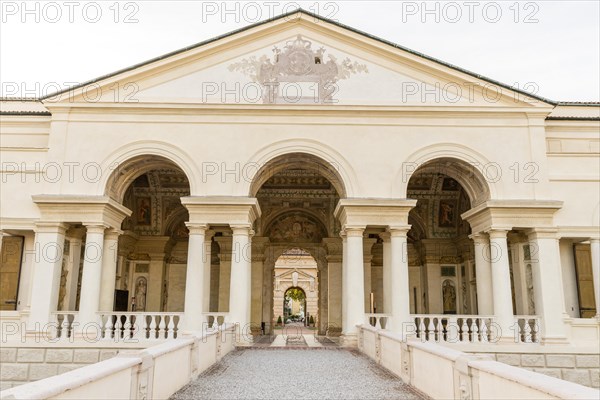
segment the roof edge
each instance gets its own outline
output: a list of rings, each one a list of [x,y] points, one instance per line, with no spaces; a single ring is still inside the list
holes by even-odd
[[[37,98],[26,98],[16,99],[0,98],[1,101],[42,101],[81,88],[158,61],[204,46],[222,39],[290,16],[296,14],[303,14],[368,38],[419,57],[473,77],[482,80],[523,95],[543,102],[555,106],[600,106],[600,103],[590,102],[562,102],[553,100],[512,87],[504,83],[449,63],[382,38],[322,16],[302,8],[298,8],[282,14],[267,19],[208,39],[173,51],[162,55],[101,76],[84,82],[78,85],[71,87]]]

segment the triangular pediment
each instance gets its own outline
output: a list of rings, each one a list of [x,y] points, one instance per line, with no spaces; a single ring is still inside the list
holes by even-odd
[[[171,104],[214,104],[227,105],[272,104],[296,106],[300,105],[403,106],[500,107],[529,107],[546,104],[537,99],[411,51],[393,45],[303,11],[263,23],[171,54],[105,77],[71,92],[70,103]]]
[[[314,276],[302,271],[301,269],[292,269],[290,270],[285,272],[275,277],[280,280],[285,280],[289,279],[291,280],[294,273],[295,271],[298,275],[299,280],[300,279],[309,280],[314,280]]]

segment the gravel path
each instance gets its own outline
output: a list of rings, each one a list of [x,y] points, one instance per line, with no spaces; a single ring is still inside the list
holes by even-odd
[[[326,349],[310,350],[279,349],[275,350],[263,349],[246,349],[232,352],[221,361],[202,374],[199,379],[186,386],[173,396],[171,400],[212,399],[345,399],[422,399],[399,379],[355,351]]]

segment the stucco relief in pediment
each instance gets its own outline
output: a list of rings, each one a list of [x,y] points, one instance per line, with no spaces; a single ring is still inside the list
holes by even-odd
[[[142,82],[134,98],[141,102],[218,104],[268,104],[297,105],[350,105],[415,106],[430,105],[434,106],[479,105],[498,105],[490,90],[487,99],[483,98],[473,86],[467,83],[453,82],[434,76],[428,76],[421,71],[401,64],[390,65],[389,60],[384,62],[376,56],[350,53],[322,41],[305,34],[297,34],[282,41],[278,41],[257,51],[238,55],[226,61],[147,87]],[[160,82],[160,77],[153,77],[154,82]],[[194,66],[187,66],[188,71]]]

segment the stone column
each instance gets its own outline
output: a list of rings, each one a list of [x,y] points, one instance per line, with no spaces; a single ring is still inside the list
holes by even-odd
[[[208,225],[186,223],[189,230],[189,237],[187,265],[184,314],[184,318],[186,330],[191,331],[201,331],[203,322],[202,313],[204,309],[205,294],[204,296],[205,284],[204,280],[205,260],[206,254],[205,237]]]
[[[116,281],[116,277],[118,254],[118,238],[123,231],[111,229],[106,232],[104,238],[104,243],[102,259],[101,288],[100,299],[100,311],[113,311],[114,307],[114,296]]]
[[[263,262],[263,270],[262,289],[263,293],[262,314],[262,321],[267,324],[267,333],[272,334],[274,325],[277,317],[274,313],[273,305],[274,289],[274,271],[272,257],[267,257],[263,250],[262,256],[264,257]],[[254,257],[254,250],[253,255]]]
[[[328,268],[327,263],[321,263],[318,273],[318,292],[319,296],[318,319],[318,335],[325,335],[327,330],[328,320]]]
[[[327,253],[326,259],[327,263],[326,271],[327,277],[324,282],[322,279],[320,282],[327,285],[326,301],[328,305],[327,314],[327,326],[323,328],[326,330],[326,335],[331,336],[339,336],[342,330],[342,307],[343,301],[342,297],[343,279],[343,241],[339,238],[323,238],[323,244],[325,245]]]
[[[470,237],[474,242],[476,276],[477,302],[478,314],[489,316],[493,315],[493,298],[492,275],[490,253],[490,242],[488,236],[483,233],[470,235]]]
[[[251,245],[250,236],[252,232],[250,225],[232,225],[233,234],[232,245],[231,270],[229,312],[229,323],[239,324],[239,333],[244,334],[249,331],[249,326],[251,315]]]
[[[391,330],[395,332],[402,333],[405,324],[411,322],[410,313],[410,293],[407,246],[407,238],[408,228],[389,228],[390,235],[391,271],[391,308],[392,312],[391,325]]]
[[[383,313],[391,314],[392,306],[392,291],[391,268],[391,249],[390,232],[385,232],[379,235],[383,241]]]
[[[341,276],[342,280],[340,289],[341,291],[341,334],[345,333],[344,332],[345,322],[343,322],[347,319],[348,299],[348,295],[349,293],[346,289],[348,285],[347,278],[347,259],[348,261],[347,252],[347,235],[345,231],[340,232],[340,236],[342,239],[342,263]]]
[[[370,313],[371,300],[372,286],[372,248],[376,241],[376,239],[365,238],[363,239],[364,259],[364,307],[365,313]]]
[[[356,325],[364,323],[364,268],[363,237],[364,227],[345,227],[346,238],[345,245],[344,280],[343,287],[343,301],[345,304],[343,318],[343,330],[342,332],[345,337],[345,344],[355,344],[356,341],[357,329]]]
[[[84,260],[82,276],[78,323],[80,324],[75,330],[82,332],[93,332],[88,324],[98,324],[99,320],[97,313],[100,305],[100,295],[104,238],[104,232],[107,227],[102,224],[96,224],[92,225],[86,225],[86,234]]]
[[[232,247],[232,236],[221,236],[214,239],[219,243],[220,249],[219,280],[218,303],[218,312],[228,312],[230,309],[230,289],[231,269]]]
[[[600,320],[600,239],[596,238],[590,240],[591,259],[592,269],[592,273],[594,285],[594,292],[596,308],[596,317]]]
[[[207,230],[205,233],[204,242],[203,263],[203,297],[204,295],[202,312],[209,312],[211,292],[211,271],[212,263],[211,265],[212,255],[212,239],[215,232],[211,230]],[[188,259],[189,257],[189,246],[188,248]]]
[[[500,330],[497,335],[502,339],[511,340],[514,336],[513,328],[514,324],[514,319],[512,305],[512,299],[508,253],[507,236],[508,230],[497,229],[489,230],[490,244],[490,256],[492,273],[493,293],[493,308],[496,320]]]
[[[540,318],[542,342],[557,342],[561,343],[566,341],[566,336],[564,320],[566,314],[565,310],[564,293],[562,286],[562,275],[560,261],[559,244],[556,229],[536,229],[528,232],[532,256],[532,272],[534,297],[536,313]]]
[[[85,229],[81,228],[69,229],[67,232],[67,237],[70,246],[69,253],[69,272],[67,276],[65,299],[64,301],[65,309],[71,311],[75,311],[76,309],[77,292],[79,281],[80,266],[81,258],[81,251]]]
[[[267,328],[270,322],[270,318],[267,320],[263,320],[263,305],[264,299],[263,295],[268,295],[262,291],[266,283],[264,280],[264,263],[265,259],[264,250],[266,243],[268,243],[269,239],[264,237],[252,237],[251,274],[251,317],[250,321],[252,326],[252,331],[253,335],[260,335],[261,331],[261,321],[266,323],[265,327]]]
[[[27,330],[32,331],[45,331],[52,317],[51,313],[55,311],[58,300],[64,241],[67,225],[60,223],[49,223],[37,222],[35,228],[34,262],[30,312],[28,321]]]

